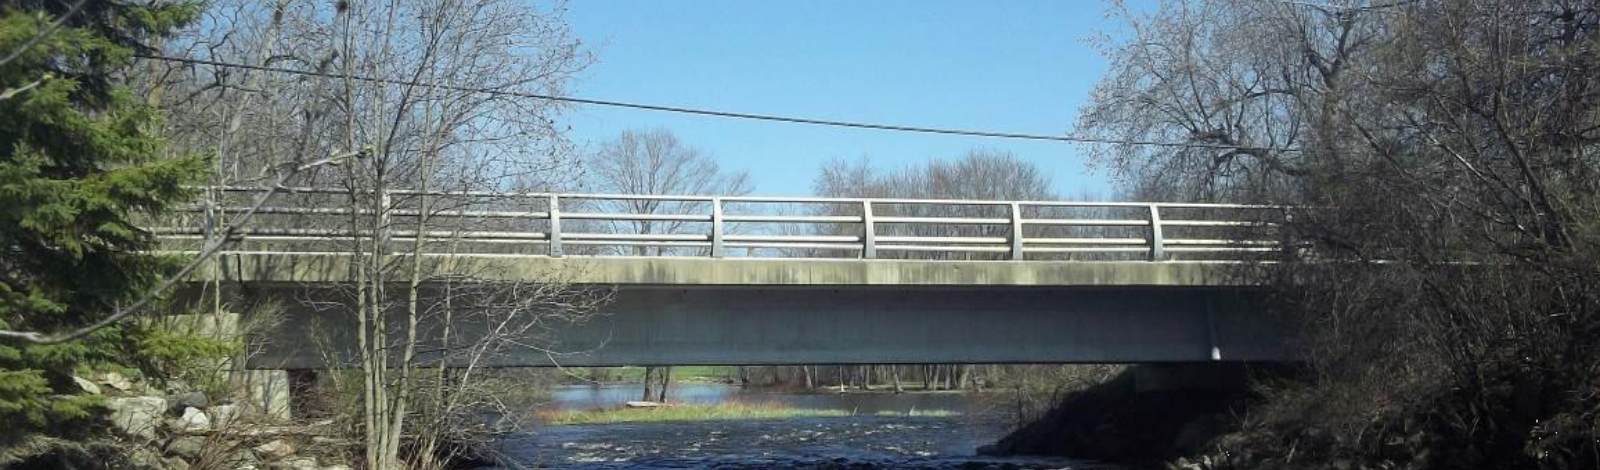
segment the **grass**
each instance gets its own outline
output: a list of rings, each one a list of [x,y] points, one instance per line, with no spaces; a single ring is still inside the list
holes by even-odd
[[[540,416],[549,425],[604,424],[634,422],[664,422],[689,421],[802,418],[807,417],[842,417],[856,415],[851,411],[831,410],[797,409],[774,403],[725,403],[716,405],[702,404],[670,404],[658,407],[644,408],[618,408],[598,410],[549,412]],[[882,411],[872,414],[879,417],[946,417],[961,416],[959,412],[948,410],[913,410],[909,412]]]
[[[717,405],[687,404],[669,405],[651,408],[623,408],[583,411],[564,411],[545,414],[543,419],[549,424],[557,425],[622,423],[627,422],[658,422],[789,418],[812,417],[831,417],[850,416],[850,412],[839,410],[811,410],[790,408],[774,404],[725,403]]]
[[[874,416],[885,417],[948,417],[961,416],[961,413],[953,410],[921,410],[913,409],[908,412],[904,413],[893,411],[880,411],[874,414]]]
[[[672,371],[672,378],[675,383],[708,382],[718,382],[737,377],[736,367],[728,366],[673,366]],[[642,367],[616,367],[607,369],[602,380],[630,383],[640,382],[646,369]],[[582,377],[587,377],[591,375],[585,370],[575,370],[575,374]]]

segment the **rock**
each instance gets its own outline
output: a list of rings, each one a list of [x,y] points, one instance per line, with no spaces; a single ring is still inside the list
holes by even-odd
[[[175,427],[178,431],[188,433],[197,433],[209,431],[212,427],[210,418],[202,411],[193,407],[186,407],[183,412],[183,415],[175,421]]]
[[[168,396],[167,398],[175,413],[189,407],[202,409],[209,405],[209,400],[203,392],[195,391],[190,391]]]
[[[129,467],[139,469],[165,469],[165,460],[158,454],[152,450],[143,446],[134,446],[125,454],[128,460]]]
[[[101,375],[100,383],[107,385],[119,391],[128,391],[133,388],[133,384],[131,380],[116,372],[106,372]]]
[[[182,380],[173,378],[169,378],[164,381],[164,390],[166,394],[171,395],[181,394],[187,391],[195,390],[196,388],[192,387]]]
[[[186,436],[175,439],[167,445],[166,452],[170,454],[191,459],[196,458],[204,452],[206,444],[205,438],[196,436]]]
[[[174,457],[163,459],[163,465],[161,468],[165,470],[190,470],[190,466],[188,462],[183,459]]]
[[[293,454],[294,450],[292,446],[283,440],[274,440],[267,443],[255,447],[253,450],[257,456],[267,460],[275,460],[283,458]]]
[[[629,401],[624,404],[628,407],[633,408],[649,408],[658,407],[662,404],[658,402],[648,401]]]
[[[98,395],[102,394],[101,389],[91,381],[77,376],[73,376],[72,379],[75,384],[86,393],[93,395]]]
[[[213,426],[218,429],[228,428],[239,415],[239,408],[235,405],[217,405],[210,407],[206,410],[211,419]]]
[[[288,470],[321,470],[316,460],[310,457],[296,457],[281,461],[273,467]]]
[[[167,401],[160,397],[140,396],[142,397],[125,397],[108,399],[105,404],[111,412],[112,424],[124,434],[151,439],[155,439],[157,429],[167,408]]]
[[[254,453],[247,449],[236,449],[225,461],[224,467],[232,468],[236,470],[257,469],[261,466],[261,461]]]
[[[350,466],[342,464],[337,464],[324,467],[320,470],[353,470]]]

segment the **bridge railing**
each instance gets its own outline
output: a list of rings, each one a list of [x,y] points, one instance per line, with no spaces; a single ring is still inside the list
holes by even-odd
[[[402,251],[421,246],[428,253],[487,253],[562,256],[606,256],[815,257],[882,259],[1102,260],[1243,259],[1272,255],[1286,246],[1279,229],[1286,212],[1284,207],[1230,204],[721,196],[683,196],[465,191],[392,190],[381,193],[324,188],[290,188],[263,207],[249,226],[235,231],[245,249],[300,252],[345,251],[360,244],[387,243]],[[178,216],[154,222],[150,230],[171,244],[193,246],[219,232],[214,222],[247,208],[250,196],[260,188],[210,187],[208,202],[183,209]]]

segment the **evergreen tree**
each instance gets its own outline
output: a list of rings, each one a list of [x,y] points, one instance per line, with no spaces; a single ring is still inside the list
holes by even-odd
[[[185,186],[203,179],[205,163],[201,158],[166,158],[155,131],[159,123],[156,110],[122,83],[137,50],[196,17],[201,5],[190,2],[138,2],[114,0],[25,0],[0,3],[0,251],[0,329],[58,333],[82,327],[110,315],[116,304],[132,298],[174,266],[174,261],[140,253],[154,245],[154,238],[134,225],[134,220],[181,203],[190,195]],[[94,417],[97,400],[78,391],[70,378],[77,368],[91,363],[129,363],[134,333],[115,326],[63,344],[42,345],[0,340],[0,424],[0,438],[12,438],[34,432],[58,433]]]

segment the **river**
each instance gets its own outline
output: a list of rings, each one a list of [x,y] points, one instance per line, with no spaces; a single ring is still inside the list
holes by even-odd
[[[586,470],[639,470],[703,468],[727,470],[762,469],[791,470],[830,469],[875,470],[1085,469],[1108,468],[1087,462],[1045,458],[1000,458],[975,456],[976,447],[998,440],[1007,428],[1004,414],[993,412],[969,394],[944,392],[895,394],[881,393],[808,393],[742,388],[734,384],[673,384],[669,402],[711,404],[734,402],[778,404],[797,409],[845,411],[850,416],[743,420],[545,426],[535,432],[503,440],[501,450],[526,467]],[[614,407],[642,396],[640,385],[607,385],[603,386],[557,386],[552,392],[551,408],[562,410],[583,410]],[[917,416],[913,412],[933,412],[934,416]]]

